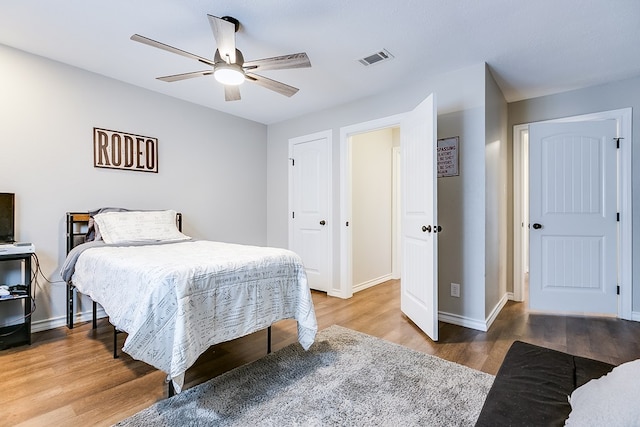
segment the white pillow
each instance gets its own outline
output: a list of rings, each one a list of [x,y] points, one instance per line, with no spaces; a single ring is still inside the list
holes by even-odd
[[[106,212],[95,215],[94,220],[97,225],[103,240],[108,244],[116,244],[130,242],[177,241],[189,239],[191,238],[183,234],[177,229],[176,222],[176,211],[172,210],[165,211],[141,211],[119,212]]]
[[[640,359],[633,361],[622,364],[606,375],[588,382],[574,391],[569,398],[572,410],[565,426],[640,426]]]

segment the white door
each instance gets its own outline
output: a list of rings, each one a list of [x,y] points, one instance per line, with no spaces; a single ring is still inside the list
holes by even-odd
[[[330,192],[330,170],[329,166],[330,136],[325,133],[320,133],[290,140],[290,192],[291,196],[290,229],[290,249],[300,255],[304,263],[310,288],[326,292],[330,290],[330,233],[329,218]]]
[[[617,314],[617,187],[616,120],[563,123],[544,123],[531,125],[529,133],[530,171],[529,183],[530,189],[530,261],[530,307],[535,310],[608,314]]]
[[[432,94],[412,111],[406,114],[401,123],[401,167],[402,203],[402,262],[401,285],[401,310],[407,316],[434,341],[438,341],[438,291],[437,268],[437,193],[436,170],[436,115],[434,95]]]

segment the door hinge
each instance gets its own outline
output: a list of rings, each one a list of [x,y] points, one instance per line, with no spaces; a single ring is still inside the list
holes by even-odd
[[[292,161],[292,166],[295,166],[295,159],[294,158],[290,158],[288,159]]]
[[[620,214],[618,211],[617,216],[617,222],[620,222]]]
[[[620,287],[621,286],[617,285],[617,295],[620,295]]]
[[[295,212],[292,212],[292,218],[295,218]]]
[[[616,141],[616,148],[619,149],[620,147],[620,140],[625,138],[621,137],[618,137],[613,139]]]

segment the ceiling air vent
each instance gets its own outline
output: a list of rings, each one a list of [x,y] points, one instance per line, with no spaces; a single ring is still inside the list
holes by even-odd
[[[358,60],[362,64],[365,66],[368,66],[388,61],[394,58],[392,54],[385,49],[382,50],[368,56]]]

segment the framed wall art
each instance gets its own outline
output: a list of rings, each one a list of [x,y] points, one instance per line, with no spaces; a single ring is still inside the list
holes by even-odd
[[[438,178],[442,177],[459,176],[459,136],[454,137],[443,138],[437,140],[437,176]]]
[[[158,139],[151,137],[110,130],[99,128],[93,128],[93,134],[94,156],[94,167],[99,168],[119,169],[137,171],[158,173]]]

